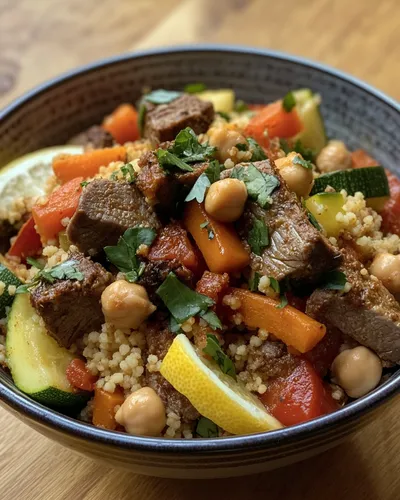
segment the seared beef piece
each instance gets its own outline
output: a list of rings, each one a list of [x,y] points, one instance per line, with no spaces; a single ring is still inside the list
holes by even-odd
[[[264,383],[268,378],[286,376],[296,367],[296,358],[287,352],[286,346],[280,342],[265,341],[260,347],[256,347],[250,346],[248,351],[249,355],[246,370],[253,373],[257,373],[261,378]]]
[[[191,164],[193,171],[191,172],[175,171],[174,176],[179,184],[180,184],[192,187],[200,176],[202,174],[203,174],[209,165],[209,162],[201,163]]]
[[[147,103],[147,112],[145,118],[144,137],[149,138],[153,143],[157,144],[175,139],[176,135],[184,128],[189,127],[197,134],[206,132],[214,118],[214,109],[211,102],[202,101],[193,95],[184,94],[168,104],[155,105]]]
[[[80,198],[78,207],[67,228],[67,234],[70,241],[77,246],[79,250],[90,255],[94,255],[108,245],[115,245],[122,234],[129,228],[139,225],[159,229],[160,223],[152,209],[146,202],[142,195],[134,185],[122,182],[99,179],[89,183],[84,190]]]
[[[81,253],[76,252],[71,254],[68,258],[77,262],[76,267],[85,277],[82,281],[68,279],[64,280],[58,280],[53,283],[43,282],[34,289],[31,294],[31,303],[43,320],[49,333],[54,337],[61,346],[68,348],[80,337],[85,334],[99,329],[104,321],[100,300],[102,292],[112,281],[112,275],[105,270],[100,264],[92,262],[89,258],[84,257]]]
[[[146,382],[148,386],[153,388],[160,397],[167,408],[181,417],[184,422],[190,422],[196,420],[200,415],[187,398],[181,394],[158,372],[151,372],[147,371],[146,376]],[[146,338],[148,349],[148,355],[156,355],[160,361],[163,359],[173,341],[174,336],[169,330],[166,324],[162,325],[158,322],[147,326],[146,332]]]
[[[383,360],[400,363],[400,305],[379,280],[374,280],[369,276],[364,278],[360,273],[362,266],[348,250],[342,250],[343,258],[343,265],[338,269],[346,274],[347,281],[352,285],[348,294],[332,290],[316,289],[307,302],[307,314],[326,325],[335,327],[364,345],[375,351]]]
[[[221,274],[213,273],[209,271],[205,271],[202,276],[200,280],[196,283],[196,291],[211,298],[217,305],[221,302],[223,297],[229,286],[229,275],[226,273]]]
[[[281,185],[272,193],[272,203],[270,207],[261,208],[259,204],[253,201],[247,202],[244,214],[238,223],[239,234],[247,242],[249,232],[253,225],[255,218],[263,220],[269,229],[270,243],[261,256],[251,253],[251,268],[263,275],[281,280],[287,277],[297,279],[315,279],[319,275],[336,267],[340,264],[340,254],[320,232],[310,223],[306,213],[294,193],[289,190],[285,182],[275,168],[271,166],[268,160],[253,163],[262,172],[278,177]],[[222,175],[226,177],[230,175],[231,170],[225,170]],[[249,164],[241,164],[245,169]]]
[[[69,144],[77,145],[81,145],[85,147],[85,149],[100,149],[113,146],[115,142],[111,134],[102,127],[97,125],[94,125],[84,132],[72,138],[69,142]]]

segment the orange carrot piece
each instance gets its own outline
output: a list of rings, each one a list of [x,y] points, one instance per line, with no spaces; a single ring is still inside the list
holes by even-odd
[[[21,228],[18,233],[15,239],[8,252],[8,255],[20,257],[22,259],[26,259],[26,257],[31,256],[37,255],[40,251],[42,247],[40,236],[37,232],[35,228],[35,223],[33,217],[30,217]]]
[[[268,147],[271,138],[277,137],[282,138],[288,138],[292,137],[301,131],[302,127],[301,121],[295,108],[289,112],[285,111],[282,105],[282,101],[276,101],[266,106],[255,115],[249,122],[245,129],[245,134],[255,139],[262,147]]]
[[[71,361],[67,367],[66,372],[66,376],[70,384],[74,387],[81,390],[93,392],[95,388],[95,384],[98,378],[92,374],[86,366],[85,362],[82,359],[76,358]]]
[[[125,398],[121,390],[117,389],[112,393],[106,391],[96,387],[93,406],[93,423],[95,426],[110,430],[115,430],[118,424],[115,419],[115,413],[116,415],[115,407],[123,404]]]
[[[63,184],[79,176],[85,178],[91,177],[98,173],[101,166],[107,166],[109,163],[119,161],[125,161],[126,157],[126,151],[124,147],[120,146],[119,147],[99,149],[86,152],[82,154],[76,155],[61,154],[55,157],[53,161],[53,170],[56,176]]]
[[[250,258],[249,254],[245,249],[236,232],[233,225],[219,222],[211,218],[206,212],[203,205],[193,201],[186,205],[184,216],[184,224],[193,237],[203,256],[209,269],[213,272],[221,274],[225,272],[229,273],[243,269],[249,262]]]
[[[323,338],[326,332],[326,327],[295,308],[289,305],[283,308],[277,308],[279,302],[269,297],[257,294],[244,289],[230,288],[227,293],[239,299],[241,304],[239,308],[234,311],[227,308],[227,315],[239,313],[243,316],[243,321],[245,325],[251,328],[261,328],[269,331],[286,344],[293,347],[302,353],[308,352]]]
[[[119,144],[123,144],[129,141],[134,141],[140,138],[138,123],[138,114],[135,108],[130,104],[122,104],[114,110],[112,114],[106,117],[103,122],[103,128],[108,131]]]
[[[379,164],[373,157],[372,157],[363,150],[359,149],[351,153],[352,165],[353,168],[361,168],[380,165]]]
[[[76,211],[82,189],[81,184],[83,177],[78,177],[65,184],[51,194],[47,202],[43,205],[37,203],[32,209],[32,214],[38,231],[43,242],[57,238],[58,233],[64,229],[62,219],[71,217]]]

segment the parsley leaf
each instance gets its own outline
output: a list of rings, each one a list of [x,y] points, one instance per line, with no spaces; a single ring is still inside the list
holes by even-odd
[[[209,240],[213,240],[215,236],[215,234],[212,229],[208,229],[208,238]]]
[[[143,99],[154,104],[168,104],[182,95],[182,93],[177,91],[173,91],[161,89],[159,89],[146,94]]]
[[[256,168],[252,163],[248,167],[239,166],[232,168],[231,177],[236,178],[243,181],[246,185],[249,197],[258,203],[263,208],[264,208],[271,203],[271,195],[275,189],[279,187],[280,183],[276,176],[262,172]]]
[[[159,149],[155,151],[155,153],[161,166],[165,168],[172,167],[170,166],[175,166],[181,169],[181,170],[188,171],[192,172],[194,170],[192,167],[177,156],[168,150]]]
[[[271,277],[269,277],[270,283],[271,288],[277,293],[279,294],[280,292],[280,287],[279,283],[275,278]]]
[[[262,148],[255,140],[249,137],[247,140],[249,144],[249,149],[252,153],[251,161],[253,162],[265,160],[267,157]]]
[[[294,145],[289,145],[288,141],[282,138],[279,142],[280,142],[280,148],[284,151],[286,155],[293,151],[301,154],[304,159],[310,162],[314,162],[315,160],[316,154],[314,150],[306,147],[303,145],[300,139],[297,140]]]
[[[80,184],[81,187],[85,187],[91,182],[89,181],[82,181]]]
[[[282,101],[282,105],[283,109],[287,112],[290,112],[296,105],[296,101],[293,92],[289,91],[284,97]]]
[[[225,354],[221,348],[218,340],[216,336],[212,334],[207,334],[207,344],[205,348],[203,348],[203,352],[211,356],[217,363],[223,373],[230,376],[236,380],[236,373],[235,366],[232,360]]]
[[[198,203],[202,203],[204,200],[206,192],[208,188],[211,184],[209,179],[205,172],[199,177],[186,197],[185,199],[186,203],[195,199]]]
[[[169,322],[169,328],[171,332],[176,334],[184,332],[181,330],[181,326],[173,316],[171,314]]]
[[[286,155],[292,150],[289,146],[288,141],[285,139],[283,138],[279,140],[280,148],[284,151]]]
[[[164,281],[156,291],[157,294],[161,299],[178,324],[181,324],[190,318],[200,313],[204,313],[212,306],[216,303],[212,299],[205,295],[198,293],[191,289],[181,282],[179,280],[174,273],[170,272]]]
[[[139,247],[142,245],[150,246],[156,237],[156,232],[153,228],[139,227],[134,227],[126,230],[124,234],[120,238],[116,246],[106,246],[104,249],[108,260],[122,272],[126,273],[126,278],[131,282],[135,282],[143,272],[145,265],[141,262],[140,262],[136,253]]]
[[[257,255],[262,255],[263,250],[268,246],[270,242],[269,237],[269,232],[268,228],[262,220],[255,218],[251,229],[248,234],[248,242],[250,246],[253,253]]]
[[[222,329],[222,325],[220,320],[215,312],[211,310],[209,310],[204,313],[199,314],[202,319],[207,322],[210,327],[214,330],[218,329]]]
[[[321,231],[322,229],[320,225],[314,215],[307,209],[306,210],[307,216],[310,222],[317,230]]]
[[[147,108],[144,102],[142,101],[140,104],[138,114],[138,126],[141,138],[143,136],[145,120],[147,111]]]
[[[208,227],[210,223],[208,222],[210,221],[206,221],[200,224],[200,226],[201,229],[207,229],[208,235],[209,240],[210,240],[214,239],[215,235],[213,229],[210,227]]]
[[[230,122],[230,115],[228,113],[220,111],[215,112],[225,120],[228,122]]]
[[[175,139],[174,144],[169,150],[169,151],[185,161],[191,163],[204,161],[213,156],[216,150],[215,147],[208,146],[208,144],[201,144],[198,139],[194,131],[189,126],[178,133]]]
[[[220,180],[221,166],[221,165],[218,160],[214,160],[209,163],[209,165],[205,171],[205,173],[209,179],[210,183],[213,183],[219,180]]]
[[[311,162],[304,159],[299,155],[297,155],[292,159],[292,163],[295,164],[301,165],[303,167],[307,169],[312,169],[313,167],[312,163]]]
[[[261,276],[258,272],[254,272],[251,276],[248,283],[249,287],[249,290],[255,292],[253,291],[258,291],[258,287],[260,280]]]
[[[203,91],[207,88],[205,84],[203,83],[192,83],[185,85],[184,90],[185,93],[194,94],[199,93]]]
[[[235,103],[234,107],[234,111],[239,113],[242,112],[246,111],[249,109],[247,104],[242,100],[237,100]]]
[[[282,309],[288,305],[288,301],[287,297],[286,292],[283,292],[280,296],[280,303],[275,308]]]
[[[196,435],[202,438],[209,438],[218,437],[219,433],[217,425],[209,419],[205,417],[200,417],[197,423],[196,429],[195,431]]]
[[[27,263],[36,268],[40,270],[42,270],[44,267],[44,265],[37,260],[32,258],[33,257],[27,257],[26,259]]]
[[[241,143],[237,143],[235,147],[240,151],[247,151],[248,149],[248,144]]]
[[[123,176],[129,183],[134,183],[136,178],[136,172],[135,172],[131,163],[126,163],[128,164],[123,165],[120,169]]]
[[[320,287],[324,289],[331,290],[343,290],[345,285],[347,281],[346,276],[343,272],[335,270],[326,273],[323,277],[323,281]]]
[[[202,229],[206,228],[209,224],[209,221],[204,221],[204,222],[200,224],[200,228]]]

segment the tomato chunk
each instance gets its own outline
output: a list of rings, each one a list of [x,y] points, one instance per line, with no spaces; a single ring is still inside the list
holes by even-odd
[[[267,390],[260,398],[262,402],[266,407],[269,412],[283,424],[287,426],[298,424],[319,416],[332,412],[338,408],[337,404],[333,399],[329,390],[324,385],[323,381],[314,369],[309,361],[301,358],[298,365],[290,375],[286,378],[278,378],[269,383]]]
[[[395,234],[400,235],[400,180],[393,174],[390,171],[386,170],[386,174],[388,179],[390,191],[390,199],[386,202],[384,207],[380,214],[382,217],[382,227],[384,232],[389,232]]]
[[[351,153],[352,163],[353,168],[361,168],[365,167],[376,166],[380,164],[371,156],[361,149],[359,149]]]
[[[72,386],[78,389],[86,391],[94,391],[96,380],[97,382],[97,377],[92,375],[86,366],[83,360],[76,358],[71,361],[66,370],[66,375],[69,382]]]
[[[40,236],[36,231],[35,227],[35,223],[33,217],[31,216],[20,229],[17,236],[8,252],[9,256],[16,256],[22,259],[26,259],[26,257],[38,255],[42,247]]]

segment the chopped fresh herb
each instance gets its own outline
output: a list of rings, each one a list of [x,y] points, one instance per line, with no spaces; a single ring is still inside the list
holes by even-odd
[[[255,292],[253,291],[258,291],[258,287],[260,280],[261,276],[258,272],[254,272],[251,276],[248,283],[249,287],[249,290]]]
[[[282,309],[288,305],[288,301],[287,297],[286,292],[282,292],[280,296],[280,303],[275,308]]]
[[[280,139],[280,148],[284,151],[286,155],[293,151],[301,154],[304,159],[310,162],[314,162],[315,160],[316,154],[314,150],[305,147],[299,139],[295,142],[294,146],[289,146],[287,139]]]
[[[304,159],[299,155],[295,155],[292,161],[293,164],[297,164],[307,169],[312,169],[313,167],[312,163],[311,162]]]
[[[205,161],[213,156],[216,150],[215,147],[208,146],[208,144],[201,144],[198,139],[194,131],[189,126],[183,130],[179,132],[175,139],[174,144],[169,151],[185,161],[189,163]]]
[[[293,92],[289,91],[284,97],[282,101],[282,104],[283,108],[286,112],[290,112],[296,105],[296,100],[294,96]]]
[[[323,280],[320,286],[321,288],[331,290],[343,290],[347,281],[346,276],[343,272],[334,270],[326,273],[323,277]]]
[[[220,111],[218,111],[217,114],[222,117],[222,118],[228,122],[230,122],[230,115],[228,113]]]
[[[291,288],[289,281],[287,279],[279,283],[278,282],[280,297],[280,303],[275,308],[282,309],[288,305],[288,301],[287,297],[286,292],[290,290]],[[270,280],[272,279],[274,278],[270,278]],[[271,281],[271,285],[272,287],[272,283]]]
[[[184,86],[184,92],[191,94],[194,94],[199,93],[203,91],[207,88],[205,84],[203,83],[191,83]]]
[[[270,283],[271,288],[277,293],[279,294],[280,292],[280,287],[279,283],[275,278],[271,277],[269,277]]]
[[[140,134],[140,136],[143,136],[146,113],[147,113],[147,108],[144,102],[141,102],[139,107],[138,116],[138,126]]]
[[[82,181],[80,184],[81,187],[85,187],[91,182],[89,181]]]
[[[280,185],[278,178],[273,175],[264,173],[259,170],[252,164],[246,167],[237,166],[232,169],[231,177],[236,178],[243,181],[246,185],[249,197],[258,203],[263,208],[272,202],[271,195],[276,188]]]
[[[201,229],[205,229],[207,228],[208,236],[209,240],[210,240],[214,239],[215,235],[211,227],[208,227],[209,225],[209,221],[206,221],[202,223],[201,222],[200,227]]]
[[[190,165],[168,150],[160,149],[155,151],[160,164],[163,168],[168,168],[172,166],[175,166],[185,171],[190,171],[190,172],[194,170]]]
[[[314,215],[307,209],[306,210],[307,216],[310,222],[317,230],[321,231],[322,229],[320,225]]]
[[[207,322],[210,327],[214,330],[218,329],[222,329],[222,325],[220,320],[215,312],[209,309],[209,310],[204,313],[199,314],[202,319]]]
[[[221,164],[217,161],[219,160],[212,160],[209,164],[209,165],[205,171],[205,173],[209,179],[210,183],[213,183],[219,180],[220,180],[221,166]]]
[[[136,178],[136,172],[135,172],[131,163],[126,163],[128,164],[123,165],[120,169],[123,176],[129,183],[134,183]]]
[[[207,344],[205,348],[203,348],[203,352],[211,356],[217,363],[223,373],[230,376],[236,380],[236,373],[235,366],[232,360],[225,354],[221,348],[218,340],[216,336],[212,334],[207,334]]]
[[[41,270],[44,268],[44,264],[43,264],[37,260],[32,258],[33,257],[27,257],[26,259],[27,263],[36,268],[40,270]]]
[[[215,236],[215,234],[212,229],[208,229],[208,236],[209,240],[213,240]]]
[[[153,228],[137,227],[126,229],[124,234],[120,238],[116,246],[108,246],[104,248],[108,260],[122,272],[125,273],[127,279],[131,282],[135,282],[143,272],[145,267],[143,263],[139,261],[137,254],[136,255],[138,248],[142,245],[150,246],[156,237],[156,232]]]
[[[199,203],[203,202],[208,188],[211,184],[209,179],[206,173],[202,173],[199,177],[186,197],[185,199],[186,203],[195,199]]]
[[[209,438],[218,437],[219,432],[218,430],[218,426],[213,422],[209,419],[205,417],[200,417],[197,423],[196,429],[195,431],[196,435],[202,438]]]
[[[235,147],[240,151],[248,151],[248,144],[241,143],[237,143]]]
[[[265,160],[267,157],[262,148],[255,140],[249,137],[247,140],[249,144],[249,149],[252,153],[251,161],[255,162]]]
[[[161,89],[158,89],[147,94],[143,96],[143,99],[154,104],[168,104],[182,95],[182,93],[177,91],[173,91]]]
[[[179,333],[183,333],[182,329],[181,331],[181,326],[171,314],[169,322],[169,328],[172,334],[173,333],[177,334]]]
[[[177,323],[181,324],[190,318],[200,313],[205,313],[209,307],[213,306],[215,302],[206,295],[200,294],[191,289],[181,282],[179,280],[174,273],[170,272],[167,277],[157,290],[156,292],[175,319]]]
[[[290,152],[291,152],[291,148],[290,148],[287,140],[283,138],[279,140],[280,146],[280,148],[284,151],[286,155]]]
[[[248,111],[249,109],[247,104],[242,100],[237,100],[235,103],[234,107],[234,111],[239,113],[241,112]]]
[[[248,234],[248,242],[250,246],[253,253],[257,255],[262,255],[263,250],[268,246],[270,242],[269,237],[269,232],[268,228],[262,220],[254,218],[253,225]]]
[[[209,221],[204,221],[204,222],[200,224],[200,228],[203,229],[207,227],[209,223]]]
[[[34,286],[34,284],[32,281],[31,283],[20,285],[17,288],[15,293],[18,294],[28,293],[30,289],[30,288]],[[36,282],[35,284],[37,284]]]

